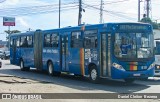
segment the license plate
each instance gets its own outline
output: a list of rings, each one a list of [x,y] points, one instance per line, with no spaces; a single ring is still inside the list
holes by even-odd
[[[140,76],[140,74],[133,74],[133,76]]]

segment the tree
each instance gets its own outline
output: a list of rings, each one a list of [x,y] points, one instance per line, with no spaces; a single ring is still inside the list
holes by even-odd
[[[150,18],[144,17],[140,20],[142,21],[140,22],[149,23],[153,26],[153,29],[158,29],[158,24],[157,23],[152,21]]]
[[[8,31],[10,30],[5,30],[7,31],[3,31],[8,34],[18,33],[20,33],[22,32],[18,30],[14,30]]]

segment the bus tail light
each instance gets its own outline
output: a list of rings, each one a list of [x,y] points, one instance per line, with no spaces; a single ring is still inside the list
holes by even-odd
[[[114,65],[112,66],[120,70],[125,71],[125,69],[120,65],[116,63],[111,64]]]
[[[147,70],[149,70],[153,68],[154,66],[155,68],[155,63],[152,63]]]

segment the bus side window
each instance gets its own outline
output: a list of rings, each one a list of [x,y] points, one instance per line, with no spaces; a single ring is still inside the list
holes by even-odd
[[[27,37],[26,36],[22,36],[21,38],[20,47],[28,47]]]
[[[44,47],[51,47],[51,35],[49,34],[45,34],[44,39]]]
[[[33,47],[33,40],[32,36],[27,36],[28,47]]]
[[[96,48],[98,46],[97,35],[97,31],[95,30],[91,30],[89,31],[85,31],[84,34],[85,38],[84,36],[84,47],[87,48]]]
[[[51,35],[51,46],[54,47],[58,47],[58,43],[59,37],[57,33],[55,33]]]
[[[20,38],[17,38],[16,46],[19,47],[20,47]]]
[[[80,31],[76,31],[78,32],[72,32],[71,39],[71,47],[74,48],[82,48],[83,46],[83,44],[82,35]]]
[[[13,47],[13,40],[14,39],[10,38],[10,47]]]

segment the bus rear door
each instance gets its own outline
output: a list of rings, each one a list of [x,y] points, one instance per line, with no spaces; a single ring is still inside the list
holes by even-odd
[[[101,76],[104,77],[110,77],[111,75],[111,34],[107,33],[101,33],[101,62],[100,60],[101,64],[101,70],[100,73],[101,71]]]

